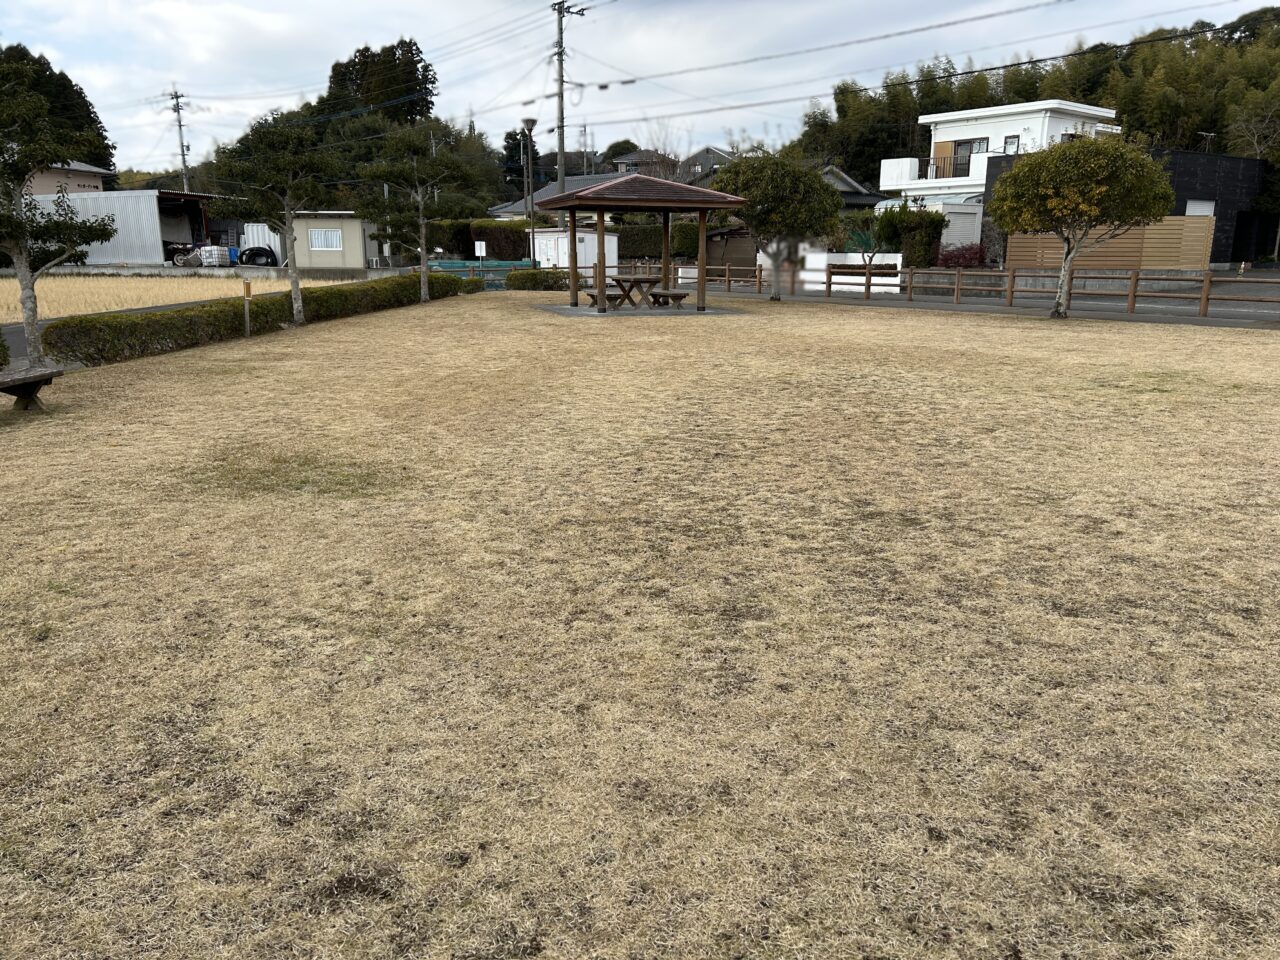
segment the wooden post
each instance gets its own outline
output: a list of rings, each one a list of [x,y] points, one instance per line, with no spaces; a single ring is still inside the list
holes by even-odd
[[[957,269],[955,273],[955,281],[953,302],[957,304],[961,303],[961,287],[963,272],[961,269]]]
[[[1006,307],[1013,307],[1015,298],[1017,267],[1010,267],[1007,271],[1006,302]]]
[[[871,296],[872,265],[869,263],[865,265],[864,290],[864,300],[870,301]]]
[[[725,277],[725,290],[727,294],[731,291],[731,265],[727,263],[724,265]]]
[[[569,288],[570,294],[569,303],[571,307],[579,307],[579,282],[578,275],[576,210],[570,209],[568,216],[568,247]]]
[[[1128,294],[1126,308],[1128,313],[1132,314],[1135,313],[1140,274],[1139,270],[1130,270]]]
[[[703,312],[706,308],[707,256],[707,210],[699,210],[698,215],[698,253],[696,299],[696,311]]]
[[[1208,312],[1213,276],[1211,271],[1204,271],[1199,306],[1199,317],[1206,317]]]
[[[914,279],[915,267],[909,267],[907,273],[907,283],[906,298],[908,302],[913,301],[914,283]]]
[[[831,264],[827,264],[826,269],[825,292],[826,298],[831,298],[832,292],[833,267]]]
[[[606,253],[605,210],[596,210],[597,250],[596,267],[597,311],[600,315],[605,313],[607,309],[606,288]]]
[[[661,252],[661,288],[666,289],[672,289],[671,277],[670,212],[664,211],[661,216],[662,241]]]
[[[251,283],[247,278],[243,282],[244,314],[244,330],[246,338],[251,337],[250,302],[251,304]]]
[[[757,262],[755,269],[756,293],[762,294],[763,274],[762,264]]]

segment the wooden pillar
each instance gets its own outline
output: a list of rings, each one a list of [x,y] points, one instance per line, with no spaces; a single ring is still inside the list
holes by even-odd
[[[1017,267],[1010,267],[1007,272],[1006,289],[1006,306],[1013,308],[1016,290],[1016,283]]]
[[[662,242],[661,253],[661,288],[666,289],[671,289],[671,257],[670,234],[671,227],[670,212],[664,211],[661,215]]]
[[[697,270],[696,307],[697,311],[705,311],[707,274],[707,210],[699,210],[698,215],[698,259]]]
[[[1199,317],[1206,317],[1208,313],[1213,275],[1211,271],[1205,271],[1203,275],[1199,306]]]
[[[578,274],[578,262],[576,248],[577,239],[576,222],[576,210],[570,210],[568,217],[568,262],[569,276],[570,306],[575,307],[579,306]]]
[[[1135,313],[1140,273],[1138,270],[1130,270],[1127,302],[1126,307],[1127,312],[1131,314]]]
[[[597,298],[597,312],[601,314],[605,313],[607,309],[606,288],[606,253],[605,210],[596,210],[597,249],[596,268]]]

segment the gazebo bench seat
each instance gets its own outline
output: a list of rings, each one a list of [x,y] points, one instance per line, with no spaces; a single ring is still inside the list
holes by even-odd
[[[683,301],[691,294],[687,291],[672,289],[654,289],[649,293],[655,305],[666,306],[672,306],[678,309],[682,308]]]
[[[605,294],[607,306],[612,307],[616,307],[626,298],[624,293],[614,293],[610,292]],[[582,291],[590,300],[589,306],[594,307],[598,305],[599,300],[597,292],[589,290]]]

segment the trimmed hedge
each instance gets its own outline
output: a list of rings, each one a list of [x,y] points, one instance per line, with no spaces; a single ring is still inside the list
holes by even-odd
[[[696,222],[684,221],[673,221],[672,226],[672,257],[687,259],[696,259],[698,254],[698,228]]]
[[[58,360],[79,362],[91,367],[244,337],[244,311],[242,298],[230,298],[180,309],[136,314],[105,314],[69,317],[52,322],[42,334],[45,351]],[[308,324],[419,303],[420,278],[416,272],[395,277],[324,287],[303,288],[302,295]],[[267,333],[292,323],[291,301],[288,292],[255,297],[250,304],[250,325],[253,335]],[[432,300],[456,295],[464,288],[462,279],[446,274],[430,274],[428,283]]]
[[[506,279],[506,290],[560,291],[568,289],[568,272],[563,270],[517,270],[508,273]]]
[[[470,223],[471,241],[483,241],[487,244],[486,259],[509,260],[520,260],[528,258],[529,250],[528,221],[475,220]],[[474,244],[465,251],[465,258],[470,260],[474,253]]]
[[[475,277],[473,278],[465,278],[461,280],[462,285],[460,292],[464,294],[473,294],[485,291],[485,281],[483,277]]]
[[[0,369],[6,368],[10,361],[10,356],[7,344],[0,336]]]
[[[621,259],[661,258],[662,249],[662,229],[660,224],[624,224],[618,228],[618,254]]]

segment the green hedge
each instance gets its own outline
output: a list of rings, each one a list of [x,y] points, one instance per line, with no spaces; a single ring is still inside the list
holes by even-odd
[[[618,228],[618,254],[621,259],[661,258],[662,250],[662,228],[660,224],[624,224]]]
[[[677,258],[696,259],[698,254],[698,228],[696,222],[684,221],[674,221],[672,225],[672,255]]]
[[[0,369],[6,368],[10,361],[10,356],[7,344],[0,336]]]
[[[528,221],[475,220],[469,225],[473,244],[464,254],[468,260],[474,255],[474,241],[482,241],[487,244],[486,259],[507,260],[520,260],[528,258],[529,250]]]
[[[69,317],[52,322],[42,334],[45,352],[60,360],[77,362],[92,366],[132,359],[242,337],[244,333],[243,299],[230,298],[180,309],[136,314],[105,314]],[[389,278],[323,287],[304,288],[302,292],[306,320],[312,323],[419,303],[420,276],[415,273]],[[292,323],[292,307],[288,293],[259,296],[250,302],[250,326],[253,334],[267,333]],[[429,294],[434,299],[457,295],[464,288],[462,279],[446,274],[432,274],[429,278]]]
[[[483,277],[475,277],[462,279],[461,293],[466,294],[473,294],[485,291],[485,281]]]
[[[506,289],[511,290],[557,291],[568,289],[568,272],[561,270],[520,270],[508,272],[506,279]]]

